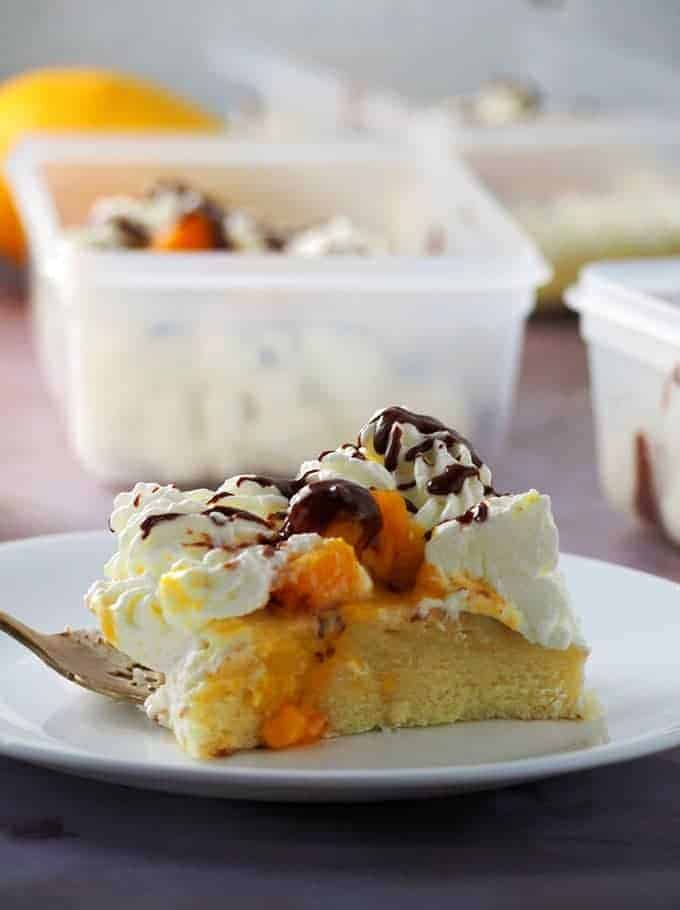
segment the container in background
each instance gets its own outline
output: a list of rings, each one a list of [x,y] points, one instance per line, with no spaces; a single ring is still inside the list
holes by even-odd
[[[582,271],[578,284],[566,293],[567,304],[580,313],[582,334],[588,345],[592,395],[600,478],[607,497],[613,506],[645,521],[657,523],[671,540],[680,545],[680,258],[662,258],[618,263],[606,262],[590,265]]]
[[[533,305],[536,286],[550,275],[544,261],[514,223],[463,167],[423,148],[375,142],[251,143],[212,137],[96,137],[26,139],[9,161],[9,175],[31,243],[35,326],[42,362],[52,390],[63,405],[73,445],[85,466],[103,480],[120,485],[144,478],[190,484],[219,480],[236,471],[288,471],[319,451],[351,438],[375,409],[395,401],[438,416],[472,436],[489,459],[500,446],[511,409],[526,316]],[[93,201],[102,196],[140,192],[155,178],[176,177],[277,227],[299,227],[340,213],[389,239],[394,255],[308,259],[274,254],[235,254],[222,251],[179,253],[78,249],[64,237],[66,229],[83,223]]]
[[[584,38],[565,55],[565,40],[555,40],[555,34],[534,22],[528,44],[532,50],[531,71],[537,83],[524,80],[491,80],[470,94],[424,108],[397,94],[359,85],[347,75],[310,66],[240,42],[213,54],[215,73],[246,86],[260,98],[259,117],[247,112],[238,126],[267,137],[340,133],[353,129],[397,138],[422,132],[463,158],[531,237],[554,268],[553,280],[539,290],[539,303],[543,309],[561,308],[563,290],[577,279],[580,268],[594,260],[680,254],[680,120],[675,111],[672,67],[632,55],[621,56],[619,49],[598,37],[597,41]],[[591,97],[592,84],[583,92],[584,61],[596,54],[617,77],[614,88],[600,87],[601,93]],[[530,103],[522,111],[518,93]],[[503,117],[517,120],[501,125]],[[538,84],[537,98],[530,97]]]
[[[452,144],[538,246],[554,268],[553,280],[540,290],[539,300],[548,306],[559,304],[563,290],[577,279],[579,270],[590,261],[648,256],[659,257],[680,253],[680,120],[669,117],[630,117],[556,115],[539,116],[509,126],[452,128]]]

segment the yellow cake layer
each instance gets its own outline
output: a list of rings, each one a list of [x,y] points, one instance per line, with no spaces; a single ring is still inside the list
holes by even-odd
[[[350,604],[323,614],[276,615],[264,610],[245,618],[214,623],[213,646],[226,646],[225,657],[214,674],[199,685],[184,708],[176,733],[183,747],[193,756],[207,758],[261,745],[266,724],[289,704],[326,721],[323,735],[329,737],[377,729],[490,719],[575,719],[581,717],[585,650],[574,646],[564,650],[551,650],[529,643],[522,635],[490,616],[463,613],[453,619],[435,609],[422,619],[409,604],[398,605],[393,598],[386,605],[376,600]],[[230,641],[240,643],[230,651]]]

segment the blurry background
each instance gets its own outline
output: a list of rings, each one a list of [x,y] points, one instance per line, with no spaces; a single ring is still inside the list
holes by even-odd
[[[98,524],[110,498],[76,462],[37,372],[26,301],[30,295],[63,388],[93,394],[93,406],[66,408],[69,439],[89,471],[105,478],[106,466],[82,454],[96,427],[111,431],[114,458],[125,455],[126,482],[173,472],[161,459],[177,454],[170,443],[150,470],[131,469],[126,444],[148,448],[140,428],[153,440],[186,439],[193,458],[201,432],[222,458],[226,447],[209,435],[216,425],[232,440],[240,405],[252,421],[251,392],[260,396],[259,420],[279,458],[279,433],[266,415],[296,414],[303,429],[316,432],[310,412],[341,417],[348,400],[346,360],[367,365],[390,386],[381,405],[394,395],[451,421],[485,447],[484,426],[500,438],[509,422],[501,488],[545,487],[553,492],[567,546],[611,557],[611,543],[632,528],[594,497],[597,436],[602,487],[614,508],[660,525],[680,544],[680,484],[675,479],[680,443],[671,400],[680,361],[680,328],[669,338],[680,290],[655,280],[674,310],[645,333],[634,328],[613,354],[615,331],[607,324],[598,339],[605,366],[593,370],[594,431],[586,362],[575,319],[533,320],[528,328],[521,376],[520,354],[538,277],[510,283],[491,318],[487,285],[433,302],[430,320],[422,319],[423,294],[416,293],[408,331],[374,332],[363,355],[347,353],[348,327],[335,331],[343,307],[321,299],[316,318],[327,317],[332,332],[308,339],[306,358],[281,345],[296,333],[270,325],[283,356],[250,346],[255,361],[238,366],[223,351],[250,349],[236,334],[227,306],[208,309],[225,316],[218,332],[203,325],[192,297],[162,302],[141,291],[139,297],[83,295],[81,318],[110,358],[92,356],[94,380],[83,383],[82,360],[97,348],[84,342],[71,296],[54,287],[51,269],[40,270],[34,241],[32,294],[18,292],[26,276],[27,244],[2,173],[27,131],[215,130],[225,149],[243,134],[278,138],[248,129],[267,118],[230,116],[253,112],[254,89],[244,84],[243,49],[262,53],[256,80],[271,104],[263,107],[285,139],[396,124],[389,138],[399,141],[433,122],[447,124],[431,147],[446,150],[448,164],[459,154],[552,265],[555,278],[539,291],[539,312],[564,316],[563,293],[590,261],[680,255],[680,4],[675,0],[290,0],[116,0],[115,4],[80,0],[0,0],[0,218],[0,276],[14,275],[14,288],[0,290],[0,417],[0,456],[7,465],[8,537]],[[630,556],[623,536],[618,560],[672,572],[653,544],[644,560]],[[36,167],[24,196],[24,210],[48,210],[33,203],[46,172]],[[679,499],[664,497],[677,521],[657,514],[654,489],[673,485]],[[350,431],[324,433],[304,454],[331,447],[357,430],[353,419]],[[442,389],[453,412],[450,418],[434,401],[416,402],[415,376],[429,398]],[[216,393],[218,417],[194,414],[207,388]],[[466,243],[444,265],[452,285],[460,278]],[[60,189],[65,198],[76,194],[89,161]],[[493,250],[485,251],[484,280],[499,281]],[[352,371],[356,388],[376,390],[375,378]],[[219,466],[222,473],[262,467],[249,461]],[[468,232],[467,208],[444,193]],[[51,440],[49,472],[36,438]],[[423,323],[420,357],[410,326]],[[308,71],[287,80],[286,60]],[[174,385],[148,383],[148,375],[172,376]],[[614,274],[625,292],[631,282],[626,270]],[[365,194],[341,189],[342,205]],[[72,74],[77,66],[120,72]],[[286,201],[299,206],[300,190],[286,190]],[[656,264],[639,272],[642,292]],[[512,421],[515,380],[519,375],[518,410]],[[338,386],[337,403],[330,407],[324,395]],[[410,384],[403,396],[393,381],[395,375]],[[188,100],[188,106],[162,94],[165,88]],[[150,86],[121,78],[120,73],[152,81]],[[439,383],[427,377],[434,364],[442,374]],[[160,358],[156,373],[148,367],[152,353]],[[337,73],[341,82],[324,81],[323,73]],[[21,265],[3,265],[3,253]]]
[[[556,104],[582,98],[618,108],[643,105],[680,108],[679,83],[666,78],[680,59],[680,4],[672,0],[534,0],[398,0],[335,0],[331,2],[243,0],[118,0],[114,3],[94,3],[83,0],[4,0],[0,6],[0,77],[29,67],[75,63],[115,67],[154,78],[222,112],[234,95],[212,77],[218,60],[243,39],[260,42],[308,63],[335,67],[366,83],[391,87],[419,101],[433,100],[451,92],[474,90],[482,80],[501,74],[533,79]]]

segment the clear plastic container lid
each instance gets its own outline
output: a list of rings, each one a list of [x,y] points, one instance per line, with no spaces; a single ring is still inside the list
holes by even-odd
[[[582,270],[578,284],[571,287],[564,296],[568,306],[581,314],[583,335],[589,340],[620,349],[647,362],[664,367],[676,360],[680,346],[680,257],[661,258],[593,263]]]

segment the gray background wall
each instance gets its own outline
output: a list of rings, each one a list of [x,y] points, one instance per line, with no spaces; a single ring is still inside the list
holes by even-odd
[[[0,76],[31,66],[74,62],[118,67],[159,78],[221,111],[226,104],[225,85],[212,77],[210,59],[228,56],[230,44],[253,39],[305,60],[335,66],[369,83],[390,85],[421,100],[473,87],[489,75],[510,74],[536,79],[554,101],[578,97],[597,98],[612,106],[680,106],[680,79],[669,76],[680,62],[680,2],[676,0],[105,0],[0,0]]]

